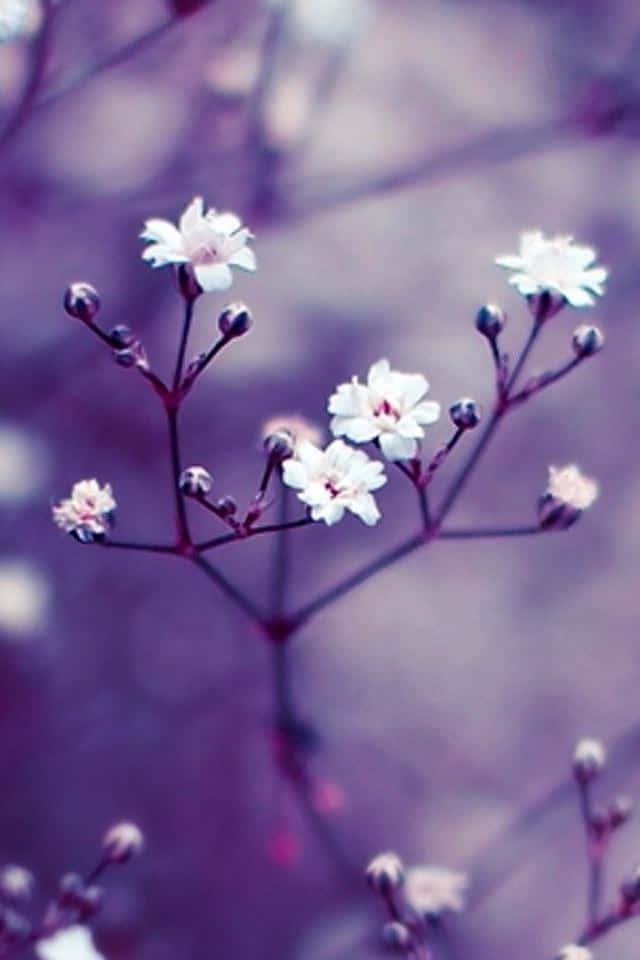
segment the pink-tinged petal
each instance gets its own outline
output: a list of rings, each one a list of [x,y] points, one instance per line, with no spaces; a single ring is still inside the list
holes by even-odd
[[[182,237],[180,233],[174,225],[168,221],[156,218],[148,220],[144,223],[144,228],[140,235],[141,239],[163,244],[178,251],[184,250]]]
[[[393,433],[385,433],[379,439],[380,447],[385,457],[392,461],[409,459],[415,455],[416,449],[416,443],[413,439],[401,437],[400,435]]]
[[[429,425],[438,421],[441,415],[441,409],[440,404],[434,401],[423,401],[415,406],[411,411],[411,415],[420,425]]]
[[[239,230],[242,225],[241,220],[234,214],[230,212],[220,212],[212,215],[210,218],[212,225],[216,231],[228,236]]]
[[[567,301],[574,307],[590,306],[594,305],[595,301],[594,297],[588,292],[580,287],[565,289],[562,292]]]
[[[182,214],[179,221],[179,226],[181,234],[187,234],[193,231],[199,224],[203,217],[204,210],[202,197],[195,197]]]
[[[206,292],[219,291],[225,291],[231,287],[233,279],[230,268],[225,264],[198,264],[194,266],[194,271],[196,279],[201,288]]]
[[[374,497],[368,493],[364,493],[350,503],[348,508],[367,525],[372,526],[376,524],[381,516]]]
[[[304,489],[308,479],[308,474],[304,465],[297,460],[292,458],[284,461],[282,465],[282,478],[285,485],[297,489]]]
[[[370,388],[376,389],[376,383],[385,378],[390,370],[390,364],[388,358],[382,358],[373,364],[368,371],[367,383]]]
[[[258,268],[254,251],[250,248],[245,246],[232,255],[228,261],[229,265],[235,266],[248,271],[253,272]]]

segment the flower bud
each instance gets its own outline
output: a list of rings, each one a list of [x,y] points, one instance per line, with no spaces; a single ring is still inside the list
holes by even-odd
[[[29,939],[32,931],[32,926],[28,919],[10,908],[0,908],[0,929],[2,936],[2,941],[7,941],[12,944],[23,943]]]
[[[77,282],[69,285],[65,293],[64,300],[64,308],[69,315],[84,321],[91,321],[96,315],[100,309],[101,305],[100,297],[96,289],[89,284],[81,282]]]
[[[85,917],[95,914],[100,908],[104,900],[104,890],[96,884],[88,887],[77,897],[76,904]]]
[[[287,429],[279,429],[265,437],[264,444],[265,450],[269,457],[276,461],[281,462],[293,456],[295,448],[295,438]]]
[[[213,479],[211,475],[204,467],[195,465],[187,467],[181,472],[178,483],[179,488],[182,493],[188,496],[199,497],[206,495],[211,491],[213,483]]]
[[[14,865],[6,865],[0,872],[0,892],[11,899],[20,900],[25,900],[30,897],[34,886],[34,879],[32,874],[26,869],[20,866]]]
[[[616,829],[628,821],[632,815],[633,811],[633,803],[630,797],[626,796],[618,796],[610,803],[608,812],[609,814],[609,822],[612,829]]]
[[[573,757],[573,763],[574,775],[579,782],[585,784],[594,779],[603,769],[606,759],[606,752],[602,743],[596,739],[588,738],[582,738],[576,745]]]
[[[143,835],[138,826],[130,822],[122,822],[115,825],[108,830],[103,839],[103,851],[106,859],[113,863],[122,863],[139,853],[142,848],[144,841]]]
[[[505,327],[506,321],[506,316],[499,306],[492,304],[488,304],[481,307],[476,314],[475,323],[476,329],[489,340],[495,340]]]
[[[244,303],[233,303],[226,307],[219,316],[218,321],[218,328],[223,335],[230,338],[243,336],[250,329],[252,322],[252,317],[248,308]]]
[[[404,881],[404,867],[399,857],[394,852],[388,852],[377,855],[370,861],[365,870],[366,879],[372,889],[379,893],[384,893],[400,887]]]
[[[637,867],[630,879],[623,882],[620,888],[620,891],[625,901],[629,904],[637,903],[640,898],[640,867]]]
[[[397,949],[403,953],[412,945],[412,935],[410,930],[405,924],[398,921],[393,921],[385,924],[382,930],[382,936],[384,941],[387,945]]]
[[[70,872],[62,876],[58,885],[58,895],[61,905],[66,906],[77,906],[85,890],[84,880],[79,874]]]
[[[114,359],[118,365],[129,368],[136,366],[145,368],[149,366],[146,352],[142,344],[139,340],[134,339],[129,346],[122,349],[115,349],[113,352]]]
[[[604,345],[604,336],[598,327],[582,324],[577,327],[574,332],[572,338],[572,348],[577,358],[585,358],[591,356],[601,350]]]
[[[225,496],[216,501],[215,506],[218,512],[221,517],[229,517],[234,515],[237,511],[237,504],[234,498],[230,496]]]
[[[454,425],[461,430],[471,429],[479,424],[481,417],[481,411],[479,405],[471,398],[463,397],[449,408],[449,414]]]
[[[136,337],[128,326],[124,325],[118,325],[109,332],[109,339],[113,348],[116,350],[122,350],[130,347],[135,343]]]

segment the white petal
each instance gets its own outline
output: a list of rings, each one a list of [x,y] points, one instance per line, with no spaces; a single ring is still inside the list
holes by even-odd
[[[156,243],[149,246],[144,249],[141,255],[143,260],[152,262],[152,267],[159,267],[164,266],[170,263],[180,263],[188,261],[188,257],[181,254],[161,243]]]
[[[374,497],[367,492],[352,500],[348,507],[351,512],[358,516],[365,524],[370,526],[375,525],[381,516]]]
[[[233,277],[229,266],[225,264],[198,264],[194,266],[194,271],[197,282],[205,292],[222,291],[229,289],[232,285]]]
[[[371,366],[368,372],[367,382],[369,387],[375,388],[375,383],[386,377],[390,370],[390,364],[388,359],[382,358]]]
[[[225,235],[229,236],[239,230],[242,224],[241,220],[234,214],[230,212],[220,212],[212,215],[210,219],[215,230]]]
[[[580,287],[574,287],[562,291],[562,292],[566,299],[571,305],[576,307],[591,306],[595,303],[594,297],[585,290]]]
[[[297,460],[292,458],[284,461],[282,465],[282,479],[285,485],[298,489],[304,489],[308,480],[308,474],[304,465]]]
[[[429,386],[428,382],[422,374],[406,374],[402,376],[402,380],[400,386],[406,407],[413,407],[428,390]]]
[[[162,244],[179,251],[183,250],[183,244],[182,237],[175,225],[166,220],[157,218],[147,220],[144,225],[144,229],[140,235],[142,239],[156,242]]]
[[[326,455],[323,451],[308,440],[304,439],[298,444],[297,453],[297,457],[304,465],[311,475],[321,469]]]
[[[418,439],[424,437],[424,431],[415,418],[412,410],[411,414],[401,418],[396,424],[394,432],[401,437]]]
[[[356,443],[361,443],[368,442],[374,439],[379,435],[380,431],[374,420],[369,420],[365,418],[357,417],[345,418],[337,417],[333,420],[340,421],[341,425],[340,433],[332,430],[336,436],[346,435],[351,440]]]
[[[434,401],[424,401],[412,408],[411,415],[419,424],[428,425],[435,423],[440,418],[441,412],[440,404]]]
[[[521,270],[524,265],[522,257],[513,255],[504,255],[502,256],[496,257],[494,261],[496,265],[509,269]]]
[[[417,447],[415,440],[402,437],[398,434],[386,433],[379,438],[380,447],[386,458],[393,461],[398,460],[410,459],[415,455]]]
[[[180,233],[187,234],[193,231],[199,224],[203,217],[203,197],[195,197],[180,217],[179,225]]]
[[[256,257],[254,252],[251,248],[244,246],[230,257],[228,261],[229,264],[251,272],[255,271],[257,267]]]

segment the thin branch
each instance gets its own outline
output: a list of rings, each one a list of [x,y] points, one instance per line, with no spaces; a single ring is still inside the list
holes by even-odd
[[[204,572],[206,576],[216,584],[238,607],[244,611],[251,621],[257,624],[261,623],[263,619],[262,614],[252,600],[218,571],[207,559],[197,554],[190,557],[191,561]]]
[[[449,540],[464,540],[514,537],[539,534],[549,532],[548,529],[543,528],[538,525],[523,525],[523,526],[511,528],[494,528],[478,529],[468,528],[441,530],[438,535],[438,539]]]
[[[194,549],[200,553],[228,543],[244,541],[256,535],[268,533],[274,533],[286,530],[312,525],[315,522],[309,517],[305,517],[294,521],[290,521],[283,525],[278,523],[265,525],[257,527],[253,527],[246,531],[242,532],[232,533],[208,540],[200,543],[194,544]],[[198,501],[205,505],[207,501]]]
[[[98,540],[95,543],[104,547],[135,551],[139,551],[166,554],[178,555],[175,545],[165,545],[119,541],[108,539]]]

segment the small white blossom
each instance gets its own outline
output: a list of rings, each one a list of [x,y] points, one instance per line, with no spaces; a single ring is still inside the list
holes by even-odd
[[[107,858],[112,862],[123,862],[138,854],[144,845],[144,838],[141,830],[135,823],[124,821],[113,826],[108,830],[103,839],[103,849]]]
[[[574,767],[577,774],[583,778],[591,779],[604,768],[606,760],[606,751],[602,742],[593,738],[581,738],[575,746],[573,757]]]
[[[417,441],[424,436],[423,426],[435,423],[440,415],[440,406],[436,402],[422,400],[429,388],[426,378],[420,374],[408,374],[391,370],[388,359],[382,359],[370,366],[366,385],[360,384],[356,375],[350,382],[339,385],[328,401],[328,411],[333,415],[330,426],[334,436],[345,436],[357,444],[376,440],[385,457],[390,460],[410,459],[416,455],[418,446]]]
[[[562,948],[557,955],[557,960],[593,960],[593,955],[591,951],[584,947],[573,944],[569,944]]]
[[[396,853],[390,851],[376,855],[368,864],[365,870],[365,875],[370,886],[378,892],[384,892],[399,887],[403,884],[405,875],[403,863]]]
[[[0,889],[4,895],[16,900],[21,899],[27,899],[33,891],[34,881],[33,875],[24,867],[17,865],[6,865],[0,872]]]
[[[0,564],[0,630],[6,640],[20,641],[28,638],[42,629],[45,622],[51,594],[49,583],[42,573],[31,565],[19,559],[5,559]]]
[[[501,255],[494,260],[497,265],[516,272],[508,280],[525,297],[548,291],[553,294],[558,294],[574,307],[592,306],[595,302],[594,295],[602,295],[608,271],[604,268],[592,266],[596,258],[596,252],[590,247],[574,245],[572,236],[558,236],[547,239],[541,231],[528,231],[521,235],[519,255]]]
[[[448,910],[458,912],[464,908],[464,895],[468,885],[467,875],[439,866],[427,865],[410,868],[406,874],[404,890],[406,901],[418,914],[436,916]]]
[[[27,28],[30,15],[33,4],[33,0],[0,0],[0,41],[10,40],[24,32]]]
[[[53,521],[63,530],[74,535],[83,542],[90,542],[96,537],[103,536],[109,529],[113,512],[117,506],[109,483],[102,488],[95,478],[79,481],[73,485],[71,496],[52,508]]]
[[[299,491],[298,498],[309,507],[313,521],[323,520],[328,526],[336,523],[343,517],[345,509],[352,512],[368,525],[373,525],[380,519],[380,513],[371,492],[383,486],[387,480],[380,462],[371,460],[364,452],[355,450],[340,440],[335,440],[323,451],[305,439],[297,447],[295,457],[284,461],[282,467],[283,483]]]
[[[80,925],[73,925],[56,933],[51,936],[38,940],[35,945],[35,950],[40,960],[104,960],[103,955],[97,951],[93,943],[91,932],[87,927]]]
[[[579,511],[589,508],[598,496],[598,485],[596,481],[583,475],[574,463],[560,468],[553,466],[549,466],[549,476],[547,490],[547,494],[557,501]]]
[[[142,253],[143,260],[150,261],[154,268],[172,264],[191,264],[198,285],[206,292],[227,290],[232,284],[231,266],[250,271],[256,271],[255,253],[247,245],[252,235],[235,214],[228,212],[218,212],[212,208],[205,212],[202,197],[195,197],[181,216],[177,227],[165,219],[151,219],[146,221],[141,237],[151,243]]]

